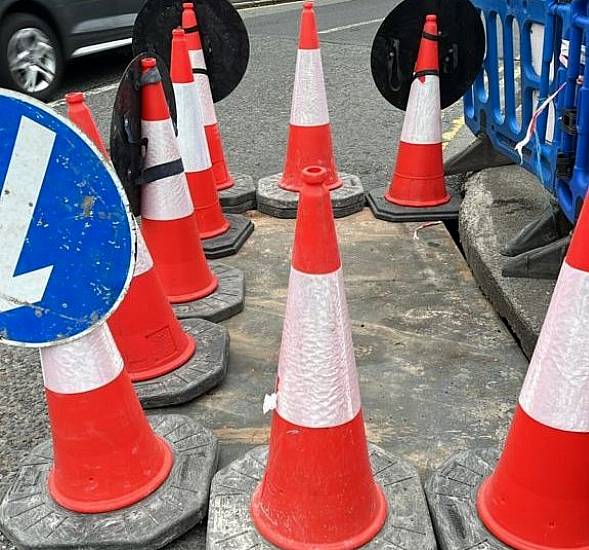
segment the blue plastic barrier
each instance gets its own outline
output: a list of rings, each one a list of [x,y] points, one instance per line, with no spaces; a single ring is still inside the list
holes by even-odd
[[[578,198],[583,197],[587,188],[585,175],[571,178],[577,143],[571,113],[576,101],[576,82],[580,69],[581,47],[583,41],[582,18],[586,17],[588,0],[576,0],[569,4],[540,0],[473,0],[473,4],[480,9],[485,24],[487,48],[482,72],[464,98],[465,122],[474,134],[487,136],[496,150],[519,164],[520,158],[514,146],[524,138],[534,110],[566,80],[567,84],[557,98],[555,108],[548,109],[538,118],[535,137],[522,149],[523,166],[538,177],[544,186],[557,197],[568,218],[574,221],[578,210]],[[564,67],[559,60],[564,39],[568,39],[568,68]],[[562,131],[560,123],[564,113],[567,124],[567,131]],[[516,59],[519,53],[519,74],[516,73]],[[516,24],[519,31],[519,41],[513,28]],[[501,45],[503,50],[503,61],[500,55]]]
[[[560,67],[558,78],[560,83],[566,81],[566,86],[558,99],[558,111],[562,119],[558,156],[560,167],[555,172],[554,184],[552,189],[563,211],[572,222],[576,221],[589,186],[589,76],[587,65],[584,61],[584,47],[589,31],[588,0],[576,0],[568,4],[551,1],[548,6],[547,29],[550,33],[545,42],[545,54],[550,51],[558,51],[563,33],[563,28],[567,29],[569,41],[568,63],[566,68]],[[579,75],[583,75],[583,85],[579,88]]]
[[[496,150],[517,162],[519,158],[514,146],[524,137],[540,91],[541,66],[534,67],[532,39],[534,33],[539,34],[546,23],[546,3],[541,0],[473,0],[473,4],[480,9],[486,27],[486,53],[482,71],[470,90],[464,97],[465,121],[475,135],[485,134],[491,141]],[[553,170],[549,156],[542,159],[542,167],[546,174],[538,174],[538,163],[533,157],[533,144],[529,144],[524,151],[524,166],[545,180]],[[516,66],[515,59],[518,54],[520,58],[520,86],[516,91]],[[538,60],[538,44],[544,41],[536,38],[534,42],[534,51]],[[519,31],[519,44],[514,44],[517,35],[514,31],[514,24]],[[503,50],[503,62],[500,58],[501,45]],[[518,107],[521,103],[521,111],[518,118]],[[503,83],[503,98],[501,98],[501,85]],[[498,32],[498,26],[502,33],[502,40]]]

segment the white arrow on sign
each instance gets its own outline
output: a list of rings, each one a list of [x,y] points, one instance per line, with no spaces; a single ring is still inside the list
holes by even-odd
[[[10,162],[0,197],[0,313],[41,302],[54,266],[50,266],[15,276],[16,268],[25,244],[56,138],[56,133],[23,116],[20,123]]]

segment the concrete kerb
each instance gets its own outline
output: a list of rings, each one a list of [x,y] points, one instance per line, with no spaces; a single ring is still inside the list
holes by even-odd
[[[500,316],[504,318],[519,339],[524,353],[530,358],[535,346],[551,297],[555,281],[532,279],[505,278],[501,273],[508,258],[501,255],[500,251],[504,244],[544,211],[549,206],[549,196],[534,176],[516,165],[485,170],[470,177],[466,184],[466,191],[459,218],[459,235],[467,261],[479,285]]]

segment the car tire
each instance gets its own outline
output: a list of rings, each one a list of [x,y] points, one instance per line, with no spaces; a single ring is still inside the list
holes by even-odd
[[[60,85],[64,70],[64,63],[63,54],[60,42],[55,32],[50,26],[37,16],[25,13],[16,13],[7,15],[0,24],[0,80],[3,85],[41,100],[50,99],[56,92]],[[16,60],[19,56],[23,59],[20,65],[16,67]]]

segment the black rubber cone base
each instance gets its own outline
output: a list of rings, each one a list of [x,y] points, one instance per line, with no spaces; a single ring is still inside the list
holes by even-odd
[[[243,311],[245,302],[245,278],[243,272],[230,266],[219,263],[211,263],[210,267],[219,280],[219,286],[213,294],[199,300],[183,304],[174,304],[174,310],[178,319],[186,319],[199,318],[215,323],[226,320]]]
[[[476,498],[481,482],[491,474],[499,457],[497,449],[477,449],[459,453],[448,460],[426,482],[426,492],[440,550],[507,550],[511,548],[500,542],[488,532],[478,516],[476,508]]]
[[[145,409],[177,405],[191,401],[218,385],[225,377],[227,372],[229,359],[229,334],[226,328],[201,319],[187,319],[182,321],[182,325],[186,333],[194,337],[197,345],[195,355],[183,366],[170,373],[151,380],[134,383],[135,390],[142,405]]]
[[[451,196],[451,200],[447,203],[440,206],[425,208],[419,208],[402,206],[391,203],[383,197],[388,187],[382,187],[370,191],[367,195],[368,204],[374,215],[378,219],[393,222],[417,222],[438,221],[457,220],[462,199],[459,194],[449,189]]]
[[[219,472],[214,478],[212,483],[207,534],[207,550],[272,550],[276,547],[264,540],[254,527],[250,515],[250,503],[254,491],[263,477],[268,451],[267,447],[258,447]],[[362,547],[374,550],[392,549],[434,550],[436,545],[430,517],[418,473],[414,467],[374,445],[370,445],[369,450],[375,478],[382,487],[389,506],[389,516],[383,528],[370,543]]]
[[[225,212],[239,214],[256,208],[256,187],[252,176],[241,174],[232,174],[234,181],[234,186],[228,189],[223,190],[219,192],[220,203]]]
[[[241,248],[254,231],[254,223],[246,217],[241,215],[231,214],[226,214],[225,217],[230,223],[230,229],[223,234],[217,237],[202,240],[203,249],[207,258],[212,259],[222,258],[236,254]]]
[[[296,219],[300,193],[284,190],[279,185],[282,173],[259,179],[257,193],[258,210],[273,217],[285,219]],[[343,186],[331,192],[333,212],[336,218],[346,217],[362,210],[365,205],[365,195],[360,179],[356,176],[343,173],[338,173],[343,182]]]
[[[47,490],[48,475],[53,463],[52,443],[48,441],[36,447],[22,465],[15,482],[8,491],[0,507],[0,526],[4,534],[19,548],[29,550],[81,549],[88,550],[154,550],[162,548],[192,528],[203,520],[207,512],[210,482],[217,468],[218,458],[218,442],[211,432],[196,424],[189,417],[178,415],[148,417],[157,434],[165,438],[173,449],[175,458],[173,468],[166,482],[155,492],[140,502],[122,510],[99,514],[80,514],[66,510],[53,501]]]

